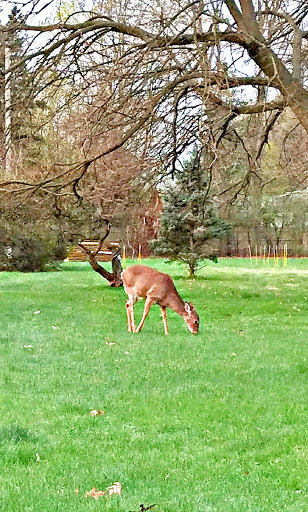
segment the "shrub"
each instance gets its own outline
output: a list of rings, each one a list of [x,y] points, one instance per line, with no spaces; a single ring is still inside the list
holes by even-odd
[[[54,248],[50,250],[45,242],[37,238],[29,237],[21,235],[16,235],[11,238],[6,238],[1,237],[0,242],[0,267],[2,270],[26,272],[33,272],[42,271],[45,269],[45,265],[53,260],[54,252]]]

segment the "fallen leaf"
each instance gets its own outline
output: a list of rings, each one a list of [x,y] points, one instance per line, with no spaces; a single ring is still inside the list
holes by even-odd
[[[59,328],[57,327],[52,325],[52,327],[51,325],[52,329],[57,330]]]
[[[107,489],[109,495],[116,494],[120,495],[121,493],[122,486],[120,482],[117,482],[111,486]]]
[[[40,314],[41,311],[39,310],[35,311],[32,313],[36,315],[39,314]]]
[[[104,411],[102,410],[92,410],[91,412],[90,410],[90,415],[95,416],[101,415],[100,416],[104,414]]]
[[[115,345],[115,342],[106,342],[106,345],[110,346]]]
[[[116,494],[120,495],[121,493],[122,486],[120,482],[116,482],[116,483],[109,487],[108,487],[106,491],[102,491],[98,490],[94,487],[90,491],[85,494],[85,497],[94,497],[95,500],[107,494],[110,495]]]
[[[90,491],[85,494],[86,497],[94,497],[95,501],[96,500],[100,497],[105,495],[105,492],[103,491],[97,491],[95,487],[93,487]]]
[[[40,458],[38,453],[36,453],[36,462],[40,462]]]
[[[24,348],[33,348],[33,346],[31,345],[25,345]]]

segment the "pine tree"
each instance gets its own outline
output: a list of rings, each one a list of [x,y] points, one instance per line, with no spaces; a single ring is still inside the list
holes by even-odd
[[[173,260],[181,260],[189,266],[190,276],[193,277],[198,269],[201,261],[207,258],[216,259],[209,254],[208,241],[222,237],[227,234],[229,227],[219,216],[216,211],[215,206],[208,196],[209,186],[209,175],[202,165],[200,156],[195,150],[189,160],[185,162],[182,171],[177,173],[173,185],[168,187],[164,199],[164,205],[162,213],[159,237],[151,244],[157,254],[166,256]]]

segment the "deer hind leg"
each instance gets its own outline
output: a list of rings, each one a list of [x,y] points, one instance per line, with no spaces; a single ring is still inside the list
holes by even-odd
[[[168,335],[167,317],[166,312],[166,307],[161,306],[161,310],[163,322],[164,323],[165,335]]]
[[[148,315],[150,308],[154,301],[151,298],[147,297],[145,303],[145,305],[143,315],[139,325],[136,330],[137,333],[140,332],[145,320]]]

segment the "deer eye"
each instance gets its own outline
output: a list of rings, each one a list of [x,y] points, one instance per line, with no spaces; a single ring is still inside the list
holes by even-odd
[[[196,320],[193,322],[197,325],[198,325],[198,321]]]

